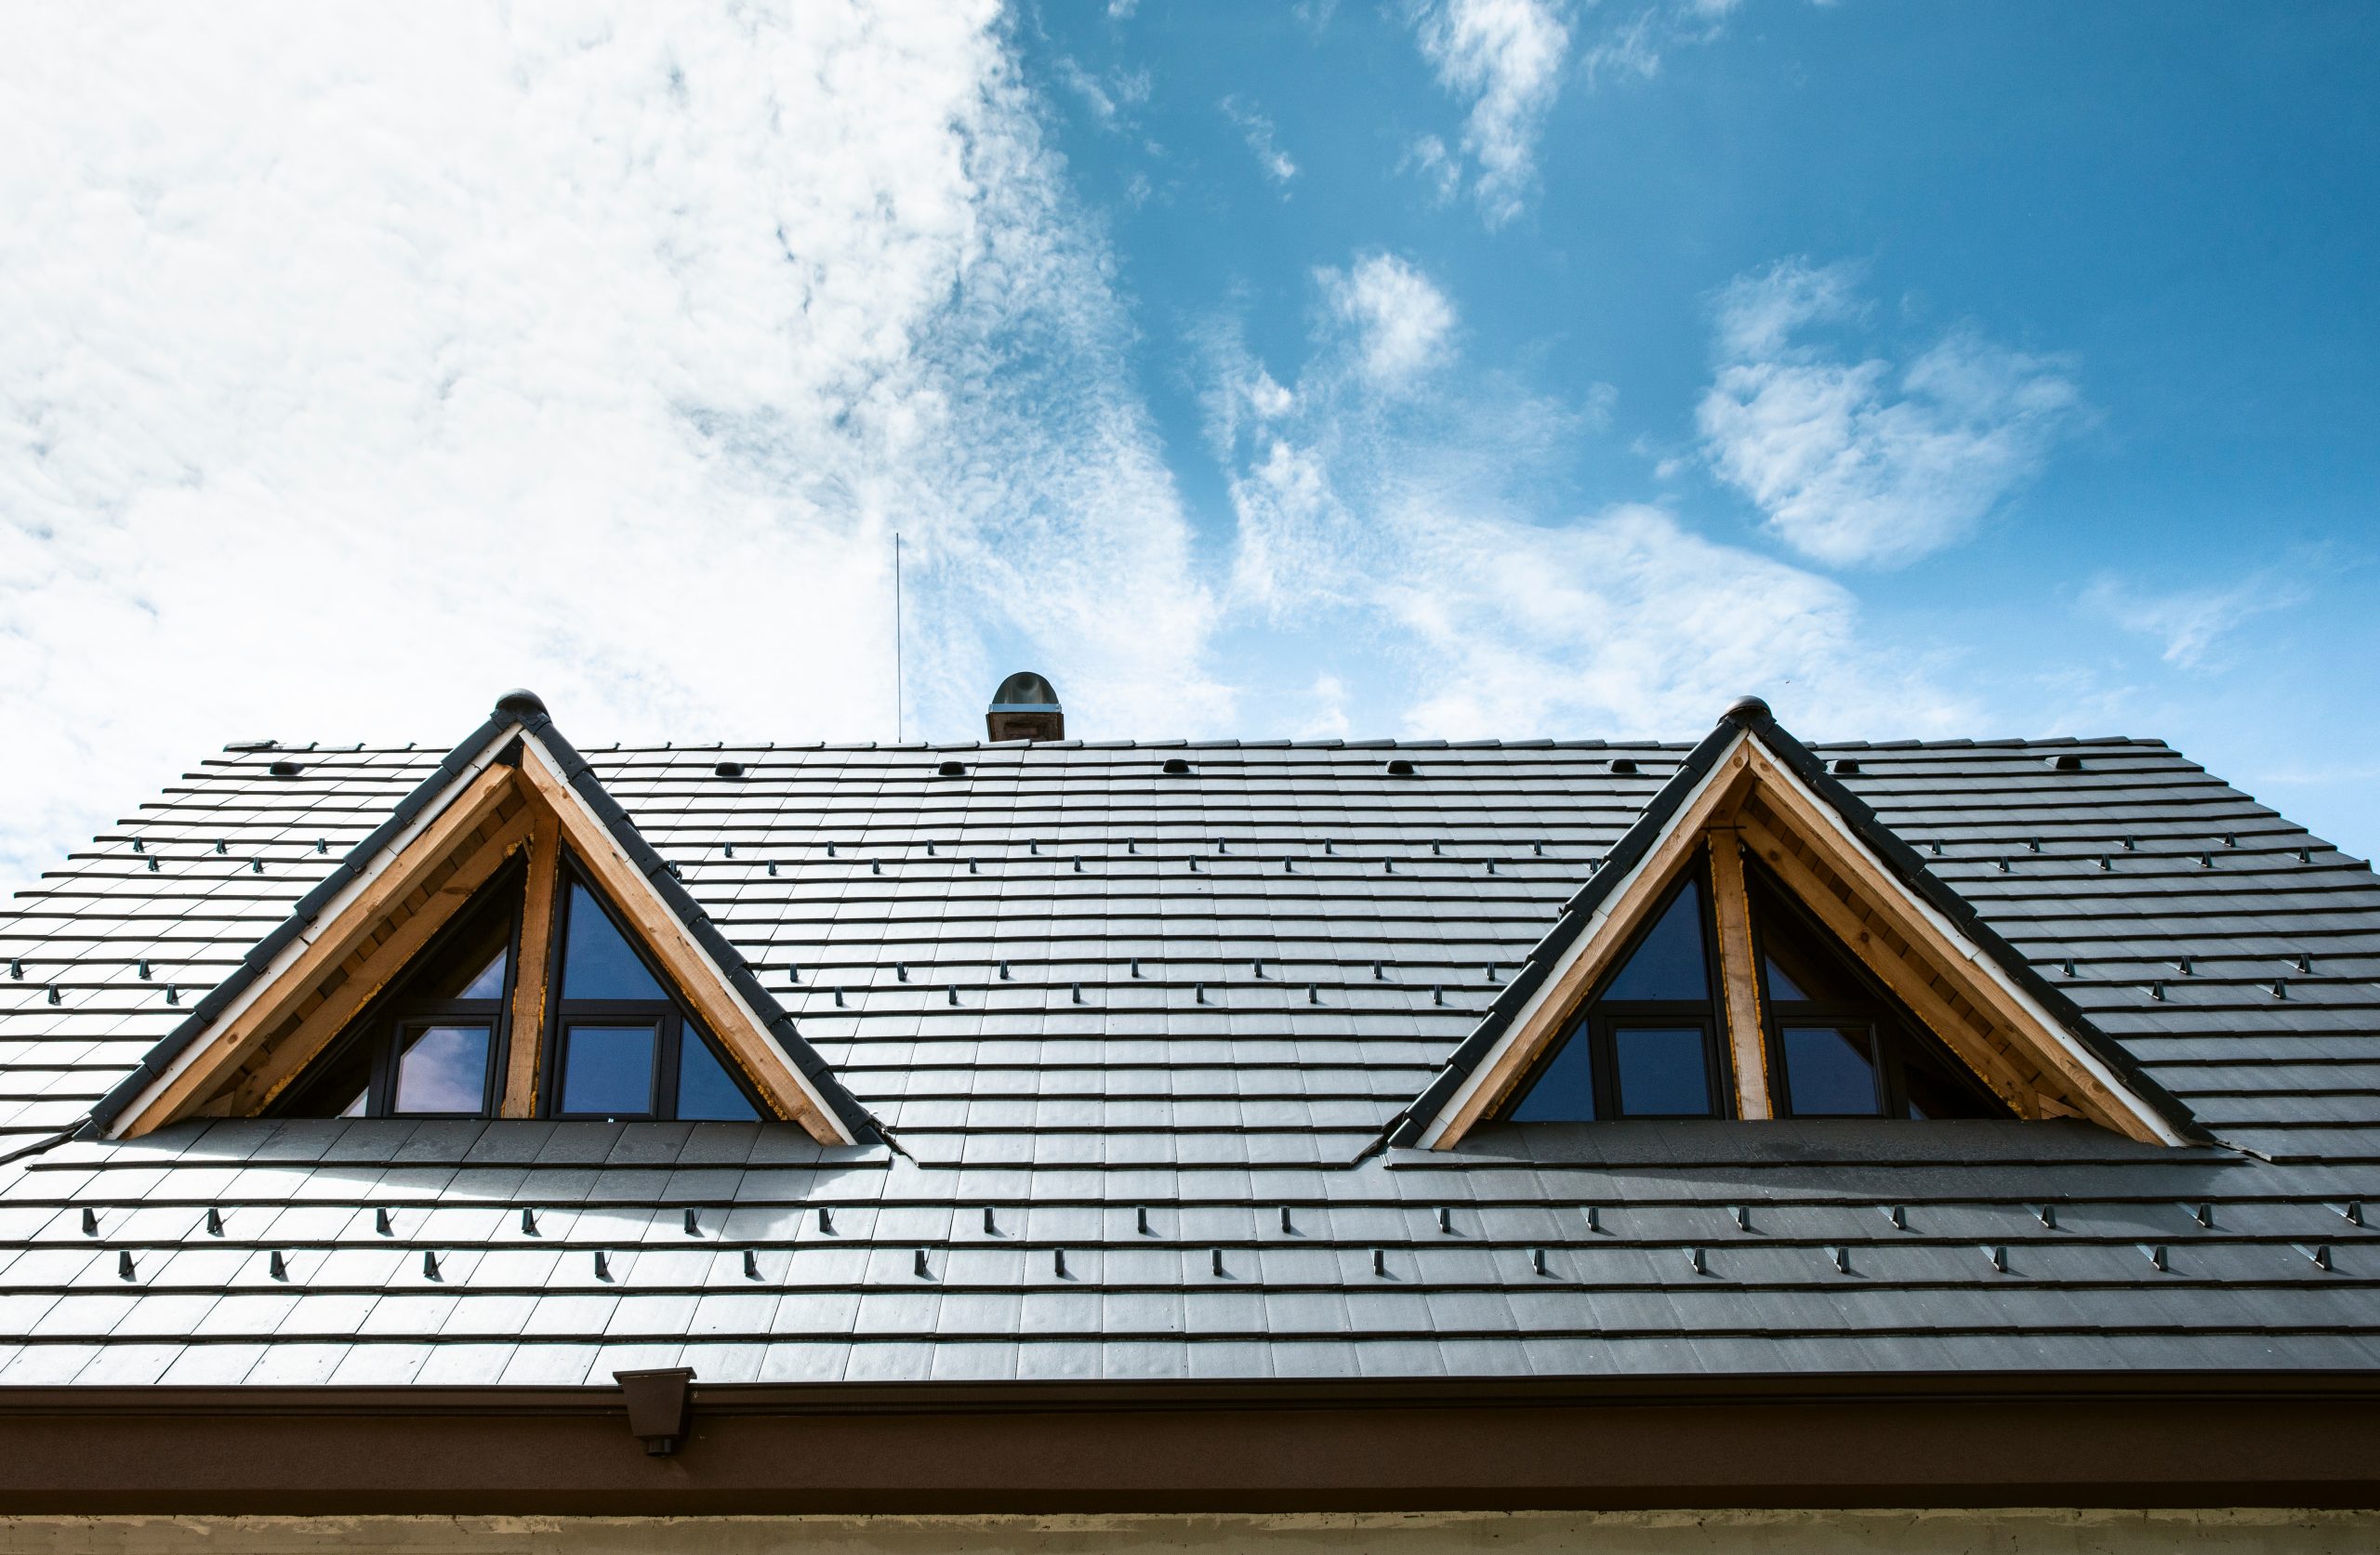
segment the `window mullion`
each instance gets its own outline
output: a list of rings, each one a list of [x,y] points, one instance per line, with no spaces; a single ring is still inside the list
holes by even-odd
[[[1744,1119],[1767,1119],[1777,1115],[1770,1097],[1767,1052],[1748,895],[1739,839],[1732,829],[1713,828],[1710,834],[1711,874],[1723,996],[1722,1019],[1731,1062],[1737,1117]]]

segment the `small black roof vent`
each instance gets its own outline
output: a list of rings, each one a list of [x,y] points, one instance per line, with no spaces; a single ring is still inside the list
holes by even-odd
[[[1386,763],[1386,772],[1393,776],[1409,776],[1415,774],[1415,766],[1411,760],[1403,758],[1394,758]]]
[[[1623,757],[1611,759],[1608,770],[1615,774],[1626,775],[1634,774],[1638,771],[1636,761],[1633,758]]]
[[[303,771],[303,764],[293,759],[284,758],[271,762],[269,771],[272,776],[284,778],[298,776]]]
[[[729,759],[718,761],[713,768],[713,775],[724,779],[739,779],[747,775],[747,768],[744,762]]]
[[[1831,763],[1831,770],[1836,775],[1851,775],[1860,771],[1860,764],[1858,759],[1850,758],[1837,758]]]
[[[1191,770],[1190,763],[1185,759],[1178,757],[1167,758],[1162,764],[1161,771],[1169,775],[1187,775]]]
[[[2083,770],[2082,758],[2077,753],[2061,753],[2045,758],[2045,765],[2052,771],[2061,772],[2072,772]]]
[[[946,760],[940,763],[937,770],[937,775],[944,777],[959,777],[966,775],[966,768],[963,763],[956,760]]]

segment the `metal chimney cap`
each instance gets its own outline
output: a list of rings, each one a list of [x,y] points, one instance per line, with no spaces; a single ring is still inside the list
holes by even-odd
[[[1000,684],[987,711],[996,712],[1062,712],[1057,693],[1049,680],[1037,672],[1020,671],[1008,676]]]

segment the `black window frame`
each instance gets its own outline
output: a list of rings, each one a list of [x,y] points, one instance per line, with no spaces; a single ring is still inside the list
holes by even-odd
[[[558,1121],[678,1121],[683,1044],[689,1039],[711,1044],[712,1054],[759,1121],[770,1120],[774,1114],[752,1091],[736,1064],[720,1052],[717,1041],[691,1017],[672,978],[654,964],[640,935],[632,930],[591,874],[566,851],[556,873],[555,896],[548,942],[547,988],[550,990],[541,1036],[538,1116]],[[575,1025],[651,1025],[655,1031],[654,1067],[648,1092],[649,1110],[642,1112],[570,1112],[562,1110],[570,1028]],[[657,1000],[568,999],[563,995],[562,971],[576,898],[572,887],[581,887],[666,997]]]
[[[1772,1112],[1780,1119],[1828,1120],[1882,1119],[1911,1122],[1905,1069],[1911,1048],[1923,1048],[1971,1096],[1996,1116],[2014,1117],[2014,1114],[1939,1037],[1905,1008],[1848,947],[1769,872],[1748,855],[1746,864],[1753,961],[1758,985],[1764,1050],[1767,1059]],[[1784,1035],[1786,1027],[1845,1027],[1867,1026],[1881,1109],[1874,1114],[1798,1113],[1793,1109]],[[1772,910],[1792,915],[1804,936],[1832,951],[1869,996],[1858,1000],[1779,1000],[1771,994],[1766,925]]]
[[[306,1067],[315,1073],[291,1089],[288,1100],[271,1109],[274,1116],[349,1116],[319,1110],[347,1103],[324,1088],[357,1046],[369,1046],[364,1110],[353,1116],[380,1119],[492,1119],[497,1115],[509,1058],[511,1005],[520,969],[521,933],[525,914],[525,868],[516,860],[499,871],[415,954],[389,988],[377,995]],[[398,1112],[393,1107],[403,1033],[432,1025],[484,1025],[490,1028],[488,1061],[480,1110],[466,1112]],[[500,894],[509,894],[505,975],[501,994],[494,1000],[439,1000],[403,996],[402,992],[416,971],[451,949],[466,929],[478,922],[482,902]]]
[[[1739,1113],[1726,1027],[1712,880],[1707,859],[1699,859],[1665,890],[1559,1037],[1536,1061],[1499,1114],[1509,1121],[1563,1052],[1575,1041],[1588,1041],[1594,1111],[1593,1122],[1736,1119]],[[1620,1082],[1614,1034],[1619,1029],[1698,1029],[1702,1036],[1711,1108],[1703,1113],[1631,1113]],[[1699,891],[1699,930],[1701,936],[1706,995],[1702,1000],[1606,1000],[1601,993],[1620,977],[1686,890]]]

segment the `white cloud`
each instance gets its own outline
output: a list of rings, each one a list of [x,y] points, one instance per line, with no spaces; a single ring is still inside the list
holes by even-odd
[[[1377,388],[1401,389],[1444,359],[1456,321],[1454,307],[1432,282],[1408,262],[1384,253],[1360,256],[1349,270],[1320,269],[1315,275],[1334,315],[1355,330],[1355,347],[1364,377]]]
[[[1232,327],[1206,332],[1210,443],[1223,464],[1238,530],[1229,618],[1310,640],[1325,665],[1341,716],[1366,695],[1395,707],[1408,733],[1461,737],[1567,733],[1670,737],[1710,722],[1739,692],[1771,692],[1784,716],[1817,729],[1940,732],[1964,710],[1929,683],[1924,664],[1860,642],[1857,601],[1842,586],[1777,560],[1701,539],[1661,508],[1630,504],[1541,521],[1555,472],[1608,410],[1599,394],[1568,403],[1527,394],[1493,374],[1467,383],[1450,370],[1408,382],[1403,394],[1381,395],[1366,355],[1327,336],[1286,389],[1250,354]],[[1362,260],[1346,271],[1318,271],[1317,283],[1341,317]],[[1380,695],[1383,680],[1411,689]]]
[[[2156,639],[2164,662],[2188,669],[2215,666],[2215,652],[2220,639],[2250,619],[2296,606],[2309,596],[2304,584],[2268,570],[2254,573],[2230,586],[2154,593],[2112,576],[2100,576],[2082,596],[2083,608],[2126,630]]]
[[[1219,109],[1240,132],[1265,176],[1276,183],[1286,184],[1297,176],[1298,166],[1276,143],[1276,127],[1270,118],[1248,104],[1235,94],[1222,99]]]
[[[1028,658],[1059,680],[1078,726],[1097,730],[1155,709],[1168,727],[1213,728],[1226,698],[1204,670],[1210,617],[1171,481],[1123,361],[1130,326],[1108,289],[1105,257],[1071,205],[985,2],[860,7],[815,0],[783,12],[405,10],[21,8],[0,17],[0,695],[13,755],[0,777],[0,866],[21,875],[228,737],[456,739],[513,682],[539,689],[576,739],[890,737],[889,530],[907,537],[912,731],[967,736],[995,676]]]
[[[1474,193],[1487,225],[1497,228],[1520,214],[1535,179],[1535,146],[1560,88],[1569,40],[1562,8],[1547,0],[1437,0],[1416,10],[1417,38],[1443,89],[1471,100],[1461,146],[1478,166]]]
[[[1436,135],[1423,135],[1414,138],[1398,170],[1416,169],[1430,188],[1435,202],[1440,204],[1450,203],[1461,191],[1463,171],[1461,161]]]
[[[1997,504],[2038,471],[2052,442],[2076,420],[2082,409],[2068,360],[2016,353],[1961,328],[1901,364],[1877,357],[1853,362],[1822,347],[1795,344],[1808,325],[1853,319],[1858,311],[1848,269],[1788,261],[1732,283],[1720,299],[1715,328],[1719,358],[1714,383],[1699,406],[1698,424],[1712,468],[1761,507],[1773,533],[1805,554],[1834,565],[1900,565],[1946,547],[1967,535]]]

